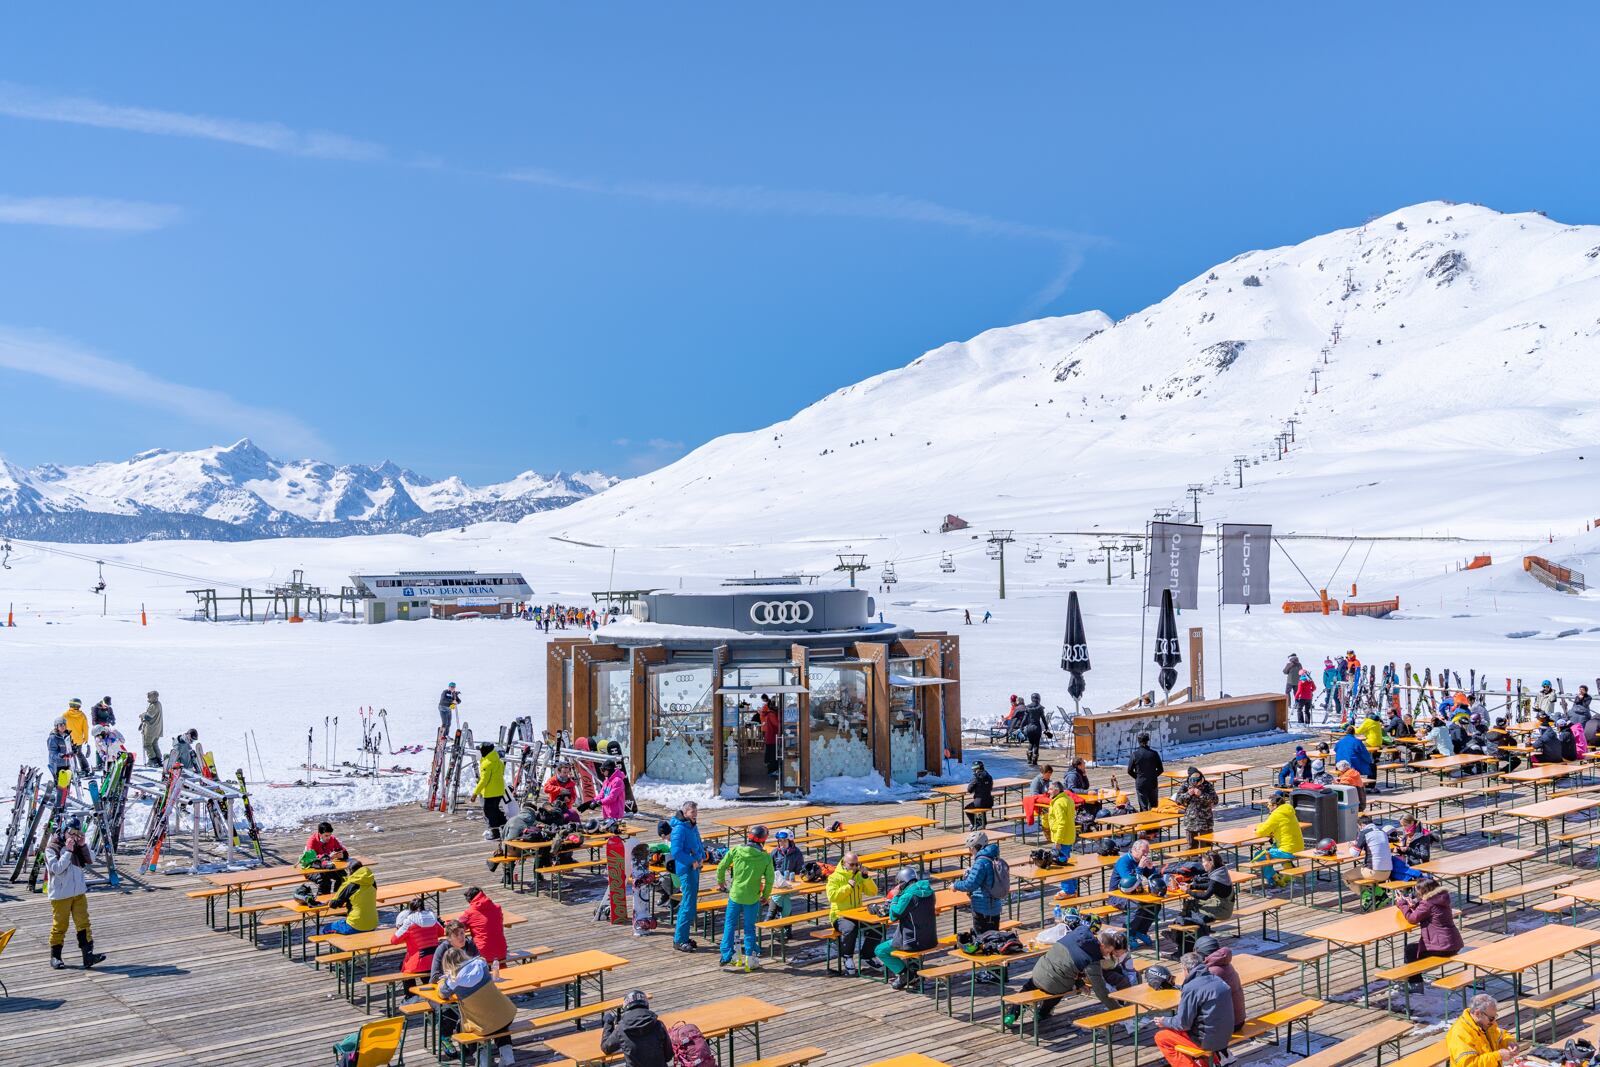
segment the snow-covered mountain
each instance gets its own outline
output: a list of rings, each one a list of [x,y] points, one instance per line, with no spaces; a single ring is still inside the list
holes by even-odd
[[[934,529],[947,511],[961,514],[981,530],[998,525],[1041,537],[1061,531],[1138,530],[1156,508],[1190,511],[1189,484],[1201,485],[1201,518],[1272,522],[1304,532],[1467,533],[1487,527],[1538,537],[1593,517],[1600,410],[1586,395],[1600,350],[1600,228],[1436,200],[1288,247],[1244,253],[1203,273],[1158,303],[1115,322],[1098,311],[1030,322],[939,347],[901,368],[839,390],[765,430],[719,437],[673,464],[552,515],[529,518],[534,530],[609,545],[895,539]],[[1275,437],[1291,428],[1295,438],[1280,462]]]
[[[48,536],[54,540],[126,540],[169,536],[231,540],[263,536],[415,533],[489,520],[513,521],[536,511],[565,506],[610,486],[616,479],[596,472],[544,476],[529,470],[504,483],[474,488],[456,477],[436,481],[388,462],[375,466],[330,464],[313,460],[279,461],[244,438],[232,445],[185,452],[152,449],[124,461],[73,467],[46,465],[24,471],[0,459],[0,530],[18,535]]]

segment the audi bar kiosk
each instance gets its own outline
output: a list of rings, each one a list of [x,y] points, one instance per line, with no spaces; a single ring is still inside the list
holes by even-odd
[[[634,603],[630,613],[585,637],[557,638],[547,647],[547,730],[621,745],[639,774],[655,781],[711,784],[719,795],[744,799],[806,794],[825,779],[874,775],[889,783],[909,783],[961,757],[960,657],[958,637],[875,620],[875,601],[865,590],[772,587],[648,593]]]

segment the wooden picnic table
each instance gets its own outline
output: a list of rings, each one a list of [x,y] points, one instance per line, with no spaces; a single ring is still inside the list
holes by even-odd
[[[247,870],[218,872],[201,876],[213,887],[224,889],[225,930],[231,929],[231,911],[234,895],[238,895],[239,905],[243,906],[245,892],[252,889],[279,888],[316,875],[346,869],[347,861],[332,861],[329,866],[312,868],[291,864],[259,867]],[[214,928],[215,896],[206,896],[207,924]]]
[[[1517,865],[1535,856],[1536,851],[1502,846],[1490,846],[1456,853],[1448,853],[1424,863],[1415,865],[1415,869],[1437,877],[1463,880],[1463,903],[1472,902],[1471,883],[1473,878],[1488,874],[1489,892],[1493,892],[1493,875],[1496,867]]]
[[[1512,977],[1514,1025],[1516,1036],[1520,1039],[1520,998],[1522,973],[1548,964],[1548,984],[1554,990],[1554,960],[1581,951],[1590,956],[1587,950],[1600,943],[1600,931],[1553,923],[1523,932],[1486,946],[1468,951],[1454,957],[1454,961],[1479,971]]]
[[[1028,885],[1036,883],[1039,894],[1040,920],[1042,926],[1046,920],[1046,900],[1045,887],[1052,882],[1079,880],[1099,875],[1100,891],[1105,891],[1108,877],[1107,872],[1116,864],[1118,857],[1093,854],[1076,855],[1066,864],[1041,868],[1032,862],[1012,867],[1012,881],[1018,887],[1011,900],[1014,919],[1019,897],[1027,892]]]
[[[915,842],[905,841],[890,844],[884,847],[883,851],[892,852],[907,860],[920,860],[932,853],[955,848],[964,848],[968,833],[945,833],[919,839]],[[1011,832],[993,830],[984,830],[992,844],[1006,840],[1014,836]],[[1600,805],[1600,799],[1595,802]]]
[[[868,1064],[864,1067],[951,1067],[946,1063],[919,1053],[907,1053]]]
[[[1534,766],[1500,774],[1500,780],[1533,785],[1535,803],[1539,802],[1539,791],[1542,786],[1552,784],[1559,779],[1573,775],[1581,775],[1582,771],[1581,765],[1561,763]]]
[[[1444,776],[1456,770],[1462,770],[1485,763],[1497,762],[1496,757],[1482,754],[1460,754],[1462,755],[1438,756],[1410,763],[1411,767]]]
[[[808,836],[808,840],[820,840],[823,845],[823,861],[827,856],[828,846],[837,843],[843,852],[846,845],[879,837],[888,837],[892,843],[897,839],[904,841],[912,829],[920,833],[928,827],[935,825],[935,820],[924,816],[902,815],[844,825],[838,830],[821,829],[812,831]]]
[[[364,978],[371,974],[371,956],[389,949],[401,951],[405,946],[393,943],[394,926],[382,926],[372,931],[350,934],[336,934],[316,935],[316,943],[329,945],[335,952],[350,953],[352,958],[341,962],[335,971],[340,991],[353,999],[358,961]],[[504,927],[509,928],[526,923],[528,918],[504,911],[502,918]]]
[[[730,816],[715,820],[715,825],[722,827],[724,836],[731,836],[759,825],[772,829],[800,827],[808,828],[813,821],[821,822],[838,812],[836,808],[816,805],[806,805],[761,813]]]
[[[385,885],[379,884],[375,895],[378,906],[430,895],[434,897],[435,910],[439,909],[440,895],[445,891],[462,887],[460,882],[442,878],[429,877]],[[302,961],[307,957],[308,934],[306,929],[307,923],[325,917],[330,910],[329,905],[338,894],[319,896],[319,903],[313,907],[294,900],[277,901],[275,907],[298,915],[302,949],[301,956]]]
[[[1252,765],[1237,763],[1219,763],[1198,768],[1207,779],[1218,779],[1225,789],[1229,777],[1238,777],[1238,785],[1243,785],[1243,775],[1253,769]],[[1163,772],[1163,777],[1176,781],[1186,779],[1187,769],[1183,771],[1173,770]]]
[[[1146,1013],[1167,1013],[1176,1009],[1180,995],[1179,988],[1156,990],[1142,982],[1126,989],[1111,991],[1110,998],[1135,1007],[1134,1028],[1135,1067],[1139,1064],[1139,1031],[1141,1018]],[[1276,980],[1299,966],[1291,961],[1249,954],[1235,953],[1231,961],[1239,976],[1241,986],[1246,988],[1264,983],[1268,984],[1274,1010],[1277,1006]],[[1179,980],[1179,987],[1187,976],[1186,972]],[[1244,1020],[1240,1020],[1237,1025],[1242,1028]]]
[[[1366,948],[1374,945],[1373,962],[1377,963],[1377,946],[1397,936],[1402,936],[1416,928],[1393,906],[1373,912],[1358,914],[1306,930],[1306,935],[1328,943],[1331,952],[1343,949],[1354,951],[1359,955],[1362,967],[1362,998],[1364,1007],[1370,1007],[1369,970]]]
[[[760,1024],[786,1014],[783,1007],[750,996],[737,996],[695,1007],[658,1013],[661,1022],[669,1029],[683,1023],[693,1023],[708,1040],[720,1044],[723,1037],[728,1039],[728,1055],[721,1062],[731,1064],[737,1062],[734,1052],[734,1037],[739,1030],[749,1030],[753,1035],[755,1058],[760,1059]],[[546,1039],[546,1045],[558,1057],[569,1059],[578,1067],[621,1059],[621,1055],[606,1055],[600,1048],[602,1032],[596,1028]]]
[[[1535,832],[1535,845],[1539,845],[1539,829],[1544,829],[1544,845],[1550,845],[1550,823],[1559,819],[1564,833],[1566,818],[1600,806],[1600,797],[1575,795],[1555,798],[1521,807],[1509,809],[1503,814],[1533,823]]]
[[[940,825],[949,825],[949,805],[963,803],[967,793],[967,783],[933,787],[928,802],[938,801]],[[1001,797],[1012,789],[1022,790],[1031,783],[1031,779],[1015,777],[994,778],[993,788]]]
[[[1367,808],[1376,808],[1413,810],[1437,804],[1439,817],[1443,817],[1445,801],[1465,803],[1466,799],[1479,794],[1472,791],[1441,785],[1387,795],[1368,795]]]
[[[628,959],[598,950],[585,950],[579,952],[543,958],[530,962],[502,967],[496,984],[508,997],[556,986],[563,988],[563,1008],[582,1005],[584,981],[593,979],[597,982],[599,998],[604,999],[605,974],[628,964]],[[455,1000],[441,996],[435,985],[414,986],[412,993],[425,1001],[433,1008],[431,1032],[435,1037],[430,1046],[437,1055],[438,1016],[443,1009]],[[599,1031],[587,1031],[593,1033],[598,1043]]]
[[[1174,809],[1157,809],[1149,811],[1097,817],[1095,821],[1096,828],[1105,826],[1134,828],[1151,827],[1163,827],[1175,824],[1181,819],[1181,811]]]

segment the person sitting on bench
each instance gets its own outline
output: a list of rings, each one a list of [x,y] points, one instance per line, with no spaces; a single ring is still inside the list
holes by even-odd
[[[1426,956],[1452,957],[1460,952],[1465,942],[1455,922],[1449,890],[1430,876],[1424,876],[1413,889],[1401,891],[1395,899],[1400,913],[1418,928],[1419,940],[1405,944],[1405,961],[1410,964]],[[1413,975],[1409,980],[1412,993],[1424,989],[1421,975]]]
[[[1154,1040],[1170,1067],[1201,1067],[1202,1062],[1189,1054],[1179,1051],[1180,1046],[1194,1048],[1209,1053],[1218,1053],[1227,1049],[1234,1030],[1245,1020],[1235,1018],[1232,994],[1226,982],[1209,971],[1204,958],[1196,952],[1189,952],[1180,961],[1186,972],[1181,988],[1178,1006],[1174,1015],[1155,1019],[1157,1029]]]
[[[1079,924],[1050,946],[1022,987],[1022,992],[1038,990],[1051,995],[1052,999],[1038,1002],[1037,1011],[1040,1025],[1049,1018],[1064,997],[1085,986],[1104,1008],[1113,1009],[1122,1006],[1110,996],[1111,990],[1128,986],[1123,965],[1128,956],[1128,944],[1125,934],[1115,931],[1093,932],[1087,922],[1080,920]],[[1015,1025],[1019,1016],[1015,1008],[1008,1008],[1004,1020],[1007,1026]]]
[[[327,894],[333,892],[346,876],[344,871],[332,869],[333,862],[349,860],[349,853],[334,834],[332,823],[323,820],[308,840],[299,865],[304,869],[317,871],[318,894]]]

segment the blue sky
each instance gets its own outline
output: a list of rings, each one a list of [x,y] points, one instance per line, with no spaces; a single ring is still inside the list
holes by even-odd
[[[465,8],[399,4],[258,9],[34,6],[9,13],[0,60],[0,454],[22,464],[118,458],[149,447],[190,448],[249,435],[274,452],[361,463],[389,458],[427,473],[495,481],[530,467],[641,472],[721,433],[763,427],[837,388],[993,326],[1097,307],[1120,317],[1242,250],[1291,242],[1423,199],[1446,198],[1597,223],[1593,8],[1547,4],[1533,20],[1500,5],[1117,6],[1114,16],[1063,4],[634,5],[483,4]]]

